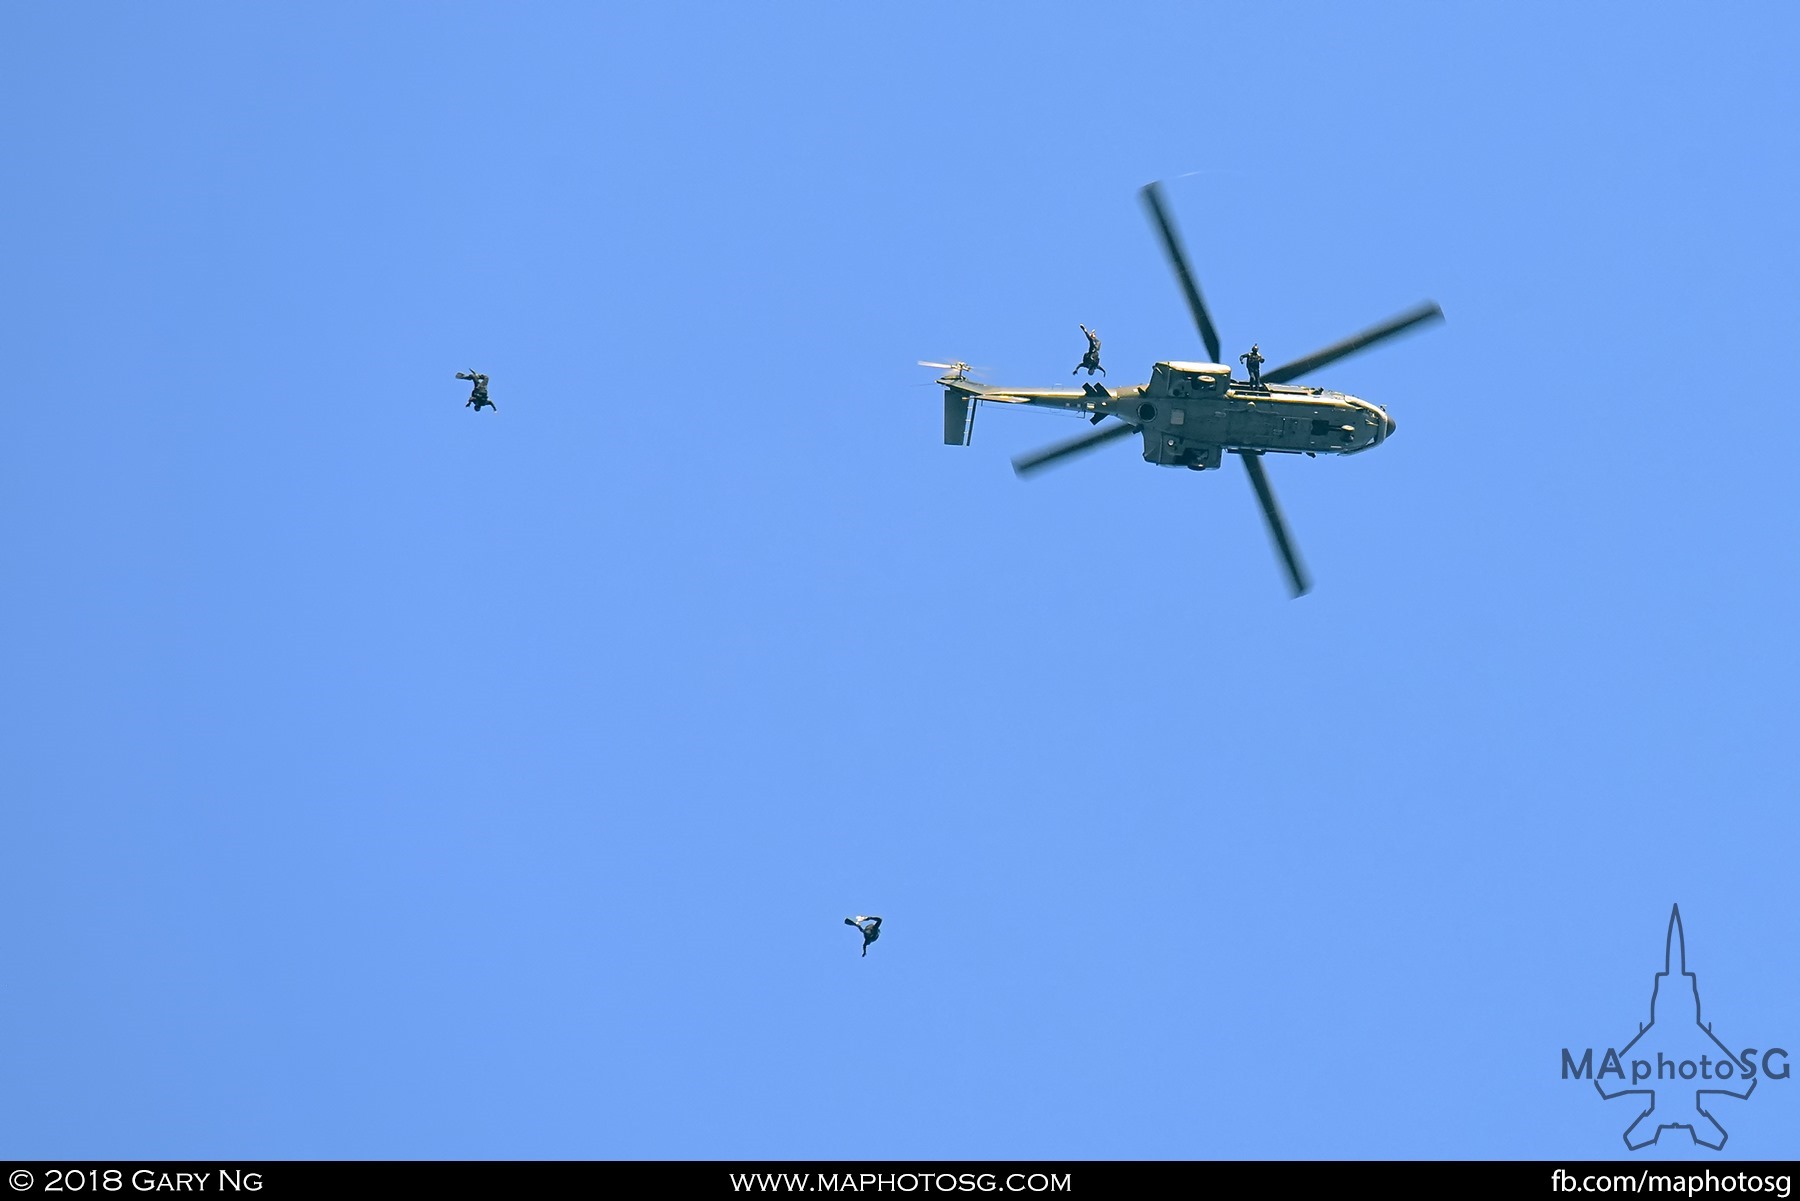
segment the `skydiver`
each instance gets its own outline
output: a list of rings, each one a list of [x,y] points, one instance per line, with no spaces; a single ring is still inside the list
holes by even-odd
[[[455,373],[458,380],[467,380],[472,382],[472,393],[464,407],[473,407],[478,413],[484,407],[497,408],[488,397],[489,376],[472,371]]]
[[[857,928],[862,936],[862,956],[866,957],[868,946],[879,938],[882,918],[878,916],[867,916],[859,915],[854,918],[848,917],[844,919],[845,924]]]
[[[1247,366],[1249,381],[1251,386],[1261,387],[1260,368],[1265,359],[1260,354],[1258,345],[1254,343],[1251,351],[1239,356],[1241,361]]]
[[[1088,342],[1088,348],[1077,368],[1070,373],[1075,374],[1086,368],[1090,376],[1097,370],[1104,376],[1106,373],[1100,362],[1100,340],[1096,332],[1088,329],[1085,325],[1079,325]]]

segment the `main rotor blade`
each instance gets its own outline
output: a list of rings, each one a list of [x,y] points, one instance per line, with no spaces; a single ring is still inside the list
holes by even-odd
[[[1142,189],[1142,195],[1162,238],[1165,250],[1177,275],[1192,315],[1212,362],[1219,362],[1221,351],[1219,338],[1187,261],[1184,251],[1162,200],[1160,183],[1153,182]]]
[[[1390,320],[1326,347],[1313,354],[1261,373],[1261,380],[1270,383],[1286,383],[1304,374],[1392,337],[1424,322],[1443,319],[1442,309],[1435,302],[1426,302]]]
[[[1239,454],[1247,470],[1273,539],[1291,578],[1293,595],[1297,598],[1310,590],[1310,581],[1294,547],[1284,519],[1269,484],[1258,452],[1234,452]]]
[[[1013,459],[1013,467],[1017,475],[1024,477],[1065,458],[1096,448],[1108,442],[1139,432],[1138,427],[1122,422],[1114,422],[1077,437]]]

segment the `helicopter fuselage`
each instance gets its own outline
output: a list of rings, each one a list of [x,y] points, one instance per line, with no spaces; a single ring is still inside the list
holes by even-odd
[[[946,442],[965,443],[970,432],[951,419],[981,401],[1060,409],[1084,413],[1096,422],[1114,416],[1141,431],[1146,462],[1202,470],[1219,467],[1225,450],[1303,454],[1355,454],[1378,445],[1394,432],[1395,423],[1381,407],[1351,395],[1325,389],[1232,380],[1228,366],[1209,363],[1169,361],[1156,364],[1149,383],[1116,389],[1092,382],[1075,389],[1019,390],[979,384],[949,375],[941,380],[946,390]]]

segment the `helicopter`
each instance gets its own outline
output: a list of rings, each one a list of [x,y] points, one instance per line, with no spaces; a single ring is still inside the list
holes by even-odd
[[[1441,308],[1429,300],[1375,326],[1271,370],[1251,373],[1254,381],[1233,379],[1230,367],[1221,363],[1220,341],[1157,183],[1152,182],[1140,191],[1211,361],[1166,361],[1155,363],[1149,383],[1117,388],[1088,381],[1078,389],[1015,389],[976,382],[967,363],[919,361],[921,366],[943,369],[945,445],[970,445],[977,408],[982,402],[1054,408],[1084,414],[1099,428],[1012,460],[1021,479],[1053,464],[1135,434],[1142,436],[1146,462],[1203,471],[1220,468],[1227,452],[1242,460],[1297,599],[1312,587],[1268,481],[1262,459],[1266,454],[1349,455],[1377,447],[1395,432],[1396,423],[1384,408],[1345,393],[1295,385],[1291,381],[1423,324],[1444,320]]]

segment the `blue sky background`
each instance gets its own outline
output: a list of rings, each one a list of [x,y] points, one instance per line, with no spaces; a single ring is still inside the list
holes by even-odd
[[[15,5],[3,16],[5,435],[0,440],[0,1155],[38,1157],[1591,1157],[1618,1154],[1635,1107],[1558,1078],[1560,1048],[1625,1042],[1646,1018],[1670,903],[1681,903],[1707,1016],[1730,1045],[1800,1047],[1792,728],[1796,637],[1796,16],[1785,6],[834,5]],[[971,449],[941,446],[939,396],[915,358],[965,357],[1018,384],[1065,383],[1091,324],[1119,383],[1201,352],[1134,192],[1161,177],[1228,348],[1284,361],[1430,297],[1449,321],[1310,379],[1390,406],[1400,433],[1372,455],[1269,464],[1317,589],[1290,602],[1242,473],[1157,471],[1125,445],[1021,484],[1009,456],[1084,428],[1057,414],[983,410]],[[1720,1106],[1732,1158],[1800,1155],[1800,1080]],[[497,413],[464,410],[467,367],[491,373]],[[888,919],[866,960],[844,915]],[[1676,1131],[1640,1160],[1701,1155]]]

